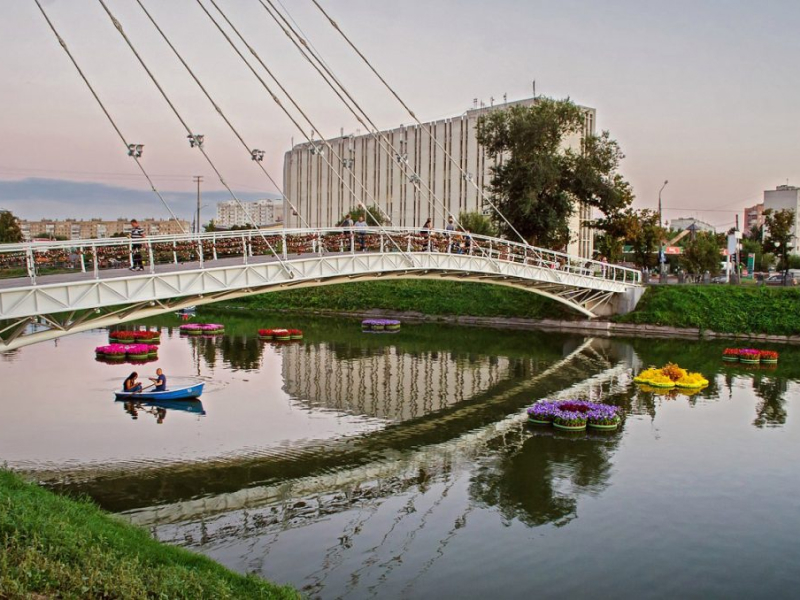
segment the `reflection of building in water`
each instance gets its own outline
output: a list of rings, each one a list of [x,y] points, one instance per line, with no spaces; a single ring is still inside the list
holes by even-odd
[[[343,359],[336,344],[286,346],[282,349],[284,389],[294,399],[316,408],[324,408],[400,421],[435,412],[469,399],[514,376],[514,361],[506,358],[433,352],[405,353],[392,346],[374,349],[367,354],[360,354]]]

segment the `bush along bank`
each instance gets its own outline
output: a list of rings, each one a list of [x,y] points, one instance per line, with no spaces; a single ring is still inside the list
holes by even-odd
[[[0,468],[0,598],[116,598],[135,599],[158,598],[185,599],[260,598],[293,599],[301,597],[296,591],[286,586],[278,586],[255,577],[239,575],[205,557],[155,541],[143,530],[120,521],[90,503],[62,497],[23,481],[19,476]]]
[[[635,310],[628,314],[615,317],[613,321],[619,323],[643,324],[693,328],[729,334],[797,336],[800,331],[800,288],[775,288],[763,286],[677,286],[665,285],[649,287]]]

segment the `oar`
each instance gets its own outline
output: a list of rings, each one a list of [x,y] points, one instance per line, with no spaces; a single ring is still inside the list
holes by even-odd
[[[133,394],[137,394],[141,393],[145,390],[156,385],[156,383],[153,383],[135,392],[133,392]]]

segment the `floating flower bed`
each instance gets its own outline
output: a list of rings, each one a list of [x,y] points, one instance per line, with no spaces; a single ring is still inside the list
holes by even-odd
[[[188,323],[180,326],[180,330],[181,334],[194,335],[217,335],[225,333],[224,325],[218,324]]]
[[[739,348],[724,348],[722,359],[728,362],[739,362]]]
[[[109,340],[113,343],[160,343],[160,331],[111,331],[109,334]]]
[[[779,353],[772,351],[755,349],[751,348],[726,348],[723,353],[723,361],[733,362],[737,361],[748,364],[756,364],[760,363],[771,364],[777,364]]]
[[[759,356],[761,364],[777,364],[778,360],[778,353],[774,351],[761,350]]]
[[[366,331],[397,331],[401,328],[401,323],[399,320],[383,319],[367,319],[362,321],[362,329]]]
[[[650,367],[641,372],[634,378],[634,382],[656,388],[668,389],[676,387],[690,389],[699,389],[708,385],[708,381],[700,373],[691,373],[684,369],[673,363],[669,363],[661,368]]]
[[[105,361],[143,360],[157,358],[158,346],[150,344],[115,344],[95,347],[95,353],[97,357]]]
[[[760,361],[760,351],[755,349],[746,348],[739,350],[739,361],[743,363],[754,364],[758,364]]]
[[[620,420],[617,407],[592,402],[577,400],[566,400],[562,401],[540,401],[528,409],[528,418],[531,423],[545,425],[551,425],[557,429],[569,431],[582,431],[589,427],[604,430],[613,430],[619,426]]]
[[[300,340],[303,338],[303,334],[302,330],[296,329],[290,329],[280,328],[278,329],[259,329],[258,332],[259,339],[266,340],[286,341],[295,340]]]

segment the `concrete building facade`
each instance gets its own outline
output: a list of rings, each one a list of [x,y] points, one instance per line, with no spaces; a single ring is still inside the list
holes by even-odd
[[[743,233],[747,236],[754,226],[761,227],[764,225],[764,220],[763,213],[765,204],[761,203],[744,209]]]
[[[770,210],[777,211],[787,209],[794,210],[794,223],[791,232],[793,236],[789,248],[790,253],[795,254],[800,253],[799,249],[797,236],[800,229],[800,187],[787,185],[780,185],[774,190],[768,190],[764,191],[764,210]]]
[[[130,219],[105,220],[97,219],[81,220],[73,219],[57,220],[44,219],[40,220],[20,220],[20,227],[26,241],[38,238],[63,239],[82,239],[107,238],[116,235],[126,235],[131,231]],[[155,219],[139,219],[139,225],[144,229],[147,236],[181,234],[181,225],[187,233],[191,231],[188,221],[177,222],[173,220]]]
[[[461,115],[420,125],[403,126],[382,132],[388,143],[372,135],[345,135],[327,140],[334,151],[329,150],[321,141],[296,145],[284,156],[284,193],[311,227],[336,226],[350,209],[362,203],[369,207],[377,204],[390,219],[392,225],[402,227],[419,227],[430,217],[434,228],[444,228],[448,214],[479,211],[487,214],[492,211],[476,187],[486,190],[491,180],[490,168],[495,162],[488,158],[476,138],[477,119],[488,111],[535,103],[534,98],[468,110]],[[593,230],[583,224],[592,217],[590,206],[577,206],[570,223],[571,239],[567,252],[591,258],[593,250]],[[595,132],[596,111],[585,107],[587,119],[584,132],[570,137],[565,144],[578,150],[583,135]],[[286,203],[286,227],[301,227],[303,222]]]
[[[242,202],[242,207],[234,200],[217,203],[217,214],[215,220],[215,226],[222,228],[230,228],[236,226],[245,226],[249,224],[261,227],[279,224],[284,221],[284,204],[283,200],[264,199],[252,202]]]

